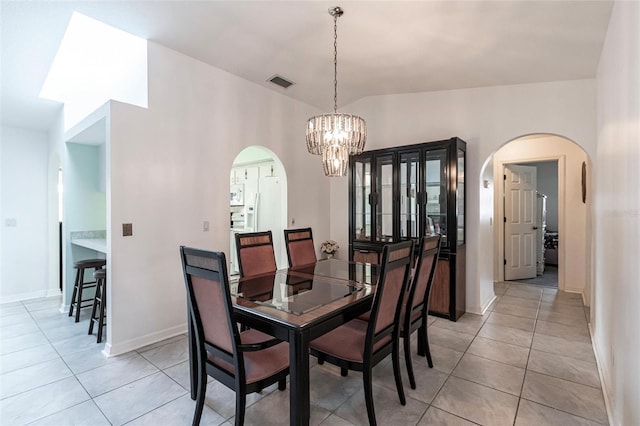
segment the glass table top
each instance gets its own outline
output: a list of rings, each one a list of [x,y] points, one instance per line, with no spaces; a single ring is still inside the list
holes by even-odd
[[[379,265],[364,263],[359,263],[336,259],[328,259],[319,261],[314,264],[289,269],[290,273],[297,273],[315,276],[321,276],[334,278],[342,280],[353,281],[360,284],[375,285],[377,282],[380,269]]]
[[[301,315],[325,305],[363,290],[364,286],[352,281],[335,279],[327,276],[309,275],[291,270],[282,270],[274,273],[241,279],[234,296],[250,301],[259,305],[265,306],[296,315]]]

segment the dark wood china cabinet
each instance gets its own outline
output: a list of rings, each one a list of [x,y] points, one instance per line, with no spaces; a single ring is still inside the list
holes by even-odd
[[[457,137],[450,139],[413,145],[368,151],[350,158],[349,179],[350,218],[349,223],[349,244],[350,260],[369,263],[379,263],[382,250],[385,244],[412,239],[417,240],[421,235],[442,234],[440,255],[430,299],[430,314],[456,320],[465,312],[465,167],[466,143]]]

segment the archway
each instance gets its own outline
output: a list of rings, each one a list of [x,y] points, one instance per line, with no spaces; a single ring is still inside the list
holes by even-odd
[[[230,168],[230,275],[238,275],[237,258],[235,243],[235,233],[272,230],[276,260],[279,268],[288,266],[288,262],[284,242],[283,232],[287,225],[287,178],[284,166],[276,154],[262,146],[250,146],[241,151],[234,160]]]
[[[558,169],[558,222],[558,288],[562,290],[582,294],[585,305],[590,305],[590,247],[591,223],[589,203],[590,195],[586,196],[586,202],[582,202],[582,164],[586,164],[587,176],[590,170],[590,163],[586,152],[577,144],[566,137],[549,134],[532,134],[519,137],[506,142],[486,160],[480,175],[483,182],[480,199],[480,211],[493,211],[491,224],[496,223],[491,232],[493,244],[492,259],[494,281],[504,281],[503,261],[504,257],[504,235],[503,218],[505,209],[504,196],[504,168],[506,164],[557,161]]]

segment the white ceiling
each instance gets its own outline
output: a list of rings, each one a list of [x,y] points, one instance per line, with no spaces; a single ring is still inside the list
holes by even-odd
[[[486,1],[478,0],[456,1],[211,1],[15,1],[1,0],[1,119],[3,125],[47,130],[61,104],[37,98],[73,11],[79,12],[136,35],[171,48],[266,87],[325,110],[331,110],[333,103],[333,22],[326,10],[339,4],[346,12],[338,22],[338,57],[339,107],[367,96],[589,78],[594,78],[612,6],[612,1]],[[276,73],[297,83],[286,90],[267,82]]]

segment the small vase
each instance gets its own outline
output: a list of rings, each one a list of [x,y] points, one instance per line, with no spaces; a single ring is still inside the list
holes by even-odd
[[[334,255],[333,253],[328,253],[326,254],[327,258],[328,259],[332,259]]]

